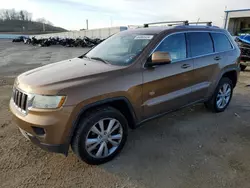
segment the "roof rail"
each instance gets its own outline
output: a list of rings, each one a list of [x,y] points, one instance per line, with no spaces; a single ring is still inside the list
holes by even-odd
[[[148,23],[144,24],[144,28],[150,27],[149,26],[149,25],[164,24],[168,24],[172,25],[175,24],[173,25],[178,25],[183,24],[184,25],[188,25],[188,21],[186,20],[184,21],[172,21],[160,22]],[[170,24],[171,23],[172,23],[174,24]]]
[[[211,21],[207,22],[190,22],[187,20],[183,21],[172,21],[160,22],[148,23],[144,24],[144,28],[150,27],[149,26],[149,25],[164,24],[168,24],[168,26],[180,25],[184,25],[188,26],[189,25],[195,25],[206,24],[206,26],[212,26],[212,22]]]
[[[193,24],[197,25],[200,24],[206,24],[208,26],[212,26],[212,22],[211,21],[209,22],[188,22],[188,25]]]

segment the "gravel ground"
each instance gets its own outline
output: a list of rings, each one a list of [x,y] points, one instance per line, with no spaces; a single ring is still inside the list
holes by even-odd
[[[19,44],[13,44],[9,41],[1,40],[0,45],[0,187],[12,188],[21,187],[76,187],[93,188],[97,187],[118,188],[138,188],[142,187],[167,188],[219,188],[223,187],[238,188],[248,188],[250,181],[250,115],[250,87],[246,86],[250,83],[250,70],[241,73],[240,80],[235,90],[232,101],[228,109],[223,113],[215,114],[208,111],[200,104],[183,109],[146,123],[141,127],[130,132],[126,146],[120,155],[112,161],[106,164],[98,166],[90,166],[78,160],[71,151],[67,158],[58,154],[48,153],[34,146],[20,134],[14,122],[8,108],[14,77],[21,72],[49,63],[81,55],[87,49],[55,47],[43,48]]]

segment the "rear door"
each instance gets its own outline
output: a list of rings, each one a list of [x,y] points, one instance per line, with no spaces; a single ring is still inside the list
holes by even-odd
[[[215,57],[216,59],[223,67],[228,64],[235,64],[235,54],[231,52],[235,49],[234,48],[228,37],[228,36],[223,33],[215,33],[211,32],[211,34],[214,44],[214,49],[216,54]]]
[[[186,105],[190,103],[189,99],[191,95],[191,88],[193,81],[193,60],[188,58],[188,52],[186,42],[186,37],[185,33],[176,33],[168,36],[164,39],[154,51],[168,52],[170,54],[172,61],[170,64],[157,66],[152,68],[145,68],[143,72],[143,112],[144,118],[148,118],[180,107]]]
[[[190,47],[191,53],[191,57],[193,58],[194,62],[194,69],[193,73],[194,81],[195,79],[194,84],[191,89],[192,89],[192,101],[197,101],[205,99],[207,97],[209,89],[212,84],[215,80],[215,75],[217,75],[220,71],[219,64],[221,60],[221,58],[220,54],[216,54],[214,48],[214,46],[211,34],[209,32],[201,31],[203,32],[196,31],[198,32],[191,32],[187,33],[188,45]]]

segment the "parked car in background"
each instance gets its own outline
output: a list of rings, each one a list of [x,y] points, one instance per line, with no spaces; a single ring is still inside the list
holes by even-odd
[[[128,128],[135,128],[146,121],[180,108],[199,102],[204,102],[205,106],[215,112],[223,112],[228,106],[238,79],[240,55],[240,51],[237,45],[228,32],[217,27],[209,26],[199,26],[180,25],[168,27],[153,27],[127,30],[114,35],[104,41],[80,57],[48,65],[23,73],[16,78],[13,89],[13,93],[10,103],[10,108],[22,133],[35,144],[46,150],[67,155],[70,144],[77,157],[90,164],[101,164],[113,159],[122,149],[127,139]]]
[[[24,36],[20,36],[18,37],[13,39],[12,42],[23,42],[29,38]]]
[[[240,67],[243,72],[245,70],[247,66],[250,66],[250,34],[245,34],[247,35],[242,35],[238,37],[237,36],[235,40],[240,48],[241,52],[241,58]]]

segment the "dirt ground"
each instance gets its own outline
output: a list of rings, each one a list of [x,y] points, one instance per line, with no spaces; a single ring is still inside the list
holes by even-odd
[[[47,48],[34,47],[22,44],[13,44],[9,41],[1,40],[0,45],[0,187],[12,188],[21,187],[73,187],[96,188],[139,188],[143,187],[166,188],[219,188],[224,187],[229,188],[250,188],[250,95],[250,87],[246,86],[250,83],[250,70],[241,73],[240,80],[234,92],[233,98],[229,107],[224,113],[216,114],[207,111],[202,104],[196,105],[148,122],[138,129],[130,131],[127,144],[120,155],[112,161],[106,164],[98,166],[91,166],[79,161],[71,151],[67,158],[61,155],[46,152],[33,145],[23,137],[12,120],[8,107],[14,77],[24,71],[45,64],[80,55],[87,49],[77,48],[51,47]]]

